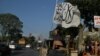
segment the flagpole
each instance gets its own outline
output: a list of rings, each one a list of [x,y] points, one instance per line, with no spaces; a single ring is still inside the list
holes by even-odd
[[[54,18],[56,14],[56,8],[58,1],[59,0],[56,0],[54,12],[52,22],[54,21]],[[51,29],[53,28],[53,22],[52,24],[52,28]]]
[[[56,12],[56,8],[58,0],[56,0],[55,8],[53,18],[54,19]]]

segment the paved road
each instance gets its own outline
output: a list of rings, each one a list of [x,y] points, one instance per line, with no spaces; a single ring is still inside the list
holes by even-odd
[[[38,51],[31,49],[27,48],[22,50],[17,50],[13,51],[12,56],[39,56],[38,53]]]
[[[36,50],[31,49],[27,48],[26,49],[20,50],[15,50],[12,54],[12,56],[39,56],[39,52]],[[48,56],[66,56],[61,52],[59,52],[55,50],[50,50]]]
[[[66,56],[63,52],[55,50],[50,50],[48,56]]]

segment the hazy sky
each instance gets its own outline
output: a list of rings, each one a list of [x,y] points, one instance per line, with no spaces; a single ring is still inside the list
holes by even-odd
[[[17,16],[18,18],[19,16],[19,18],[23,23],[23,35],[28,36],[30,32],[31,33],[33,34],[31,35],[42,35],[42,37],[48,37],[49,35],[49,31],[52,30],[53,26],[55,25],[52,20],[54,12],[54,11],[56,0],[0,0],[0,13],[11,13]],[[62,1],[64,0],[60,0],[58,1]]]

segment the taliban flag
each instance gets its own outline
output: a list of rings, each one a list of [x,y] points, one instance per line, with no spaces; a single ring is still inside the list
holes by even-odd
[[[54,23],[59,24],[63,25],[61,26],[65,28],[74,27],[78,27],[78,26],[80,23],[80,12],[78,8],[76,7],[78,6],[74,6],[70,3],[68,3],[64,2],[64,3],[57,4],[56,7],[54,15]]]

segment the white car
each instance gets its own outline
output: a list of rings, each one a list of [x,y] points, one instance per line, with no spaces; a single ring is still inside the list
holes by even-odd
[[[29,44],[28,44],[24,47],[29,48],[32,46]]]
[[[41,47],[37,47],[37,50],[41,49],[39,48]]]
[[[14,49],[16,48],[16,46],[12,44],[11,45],[10,43],[9,48]]]

